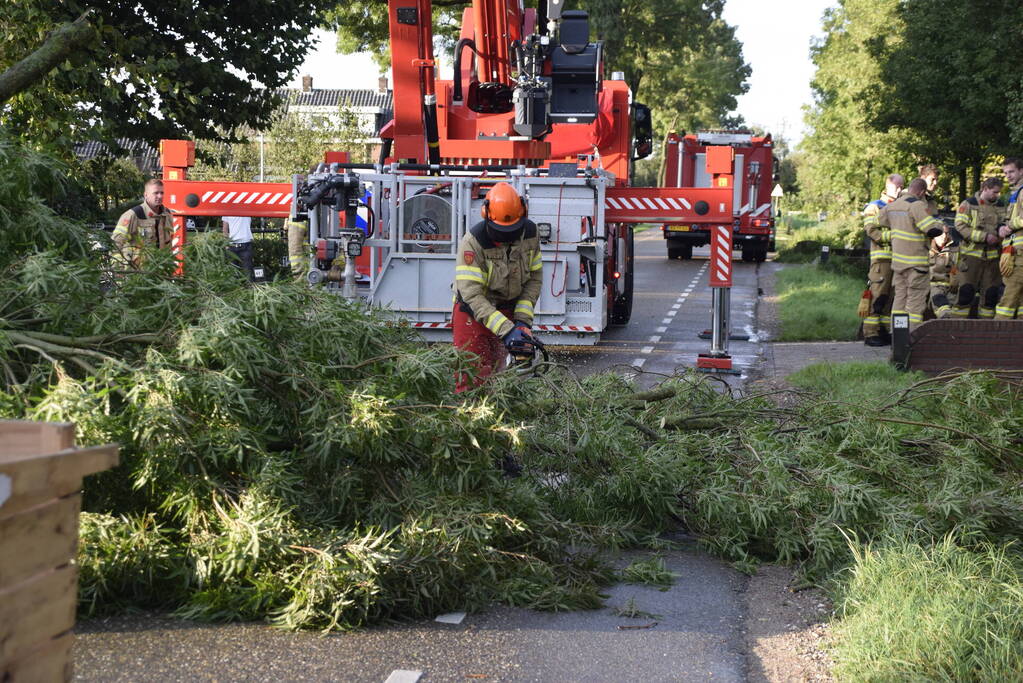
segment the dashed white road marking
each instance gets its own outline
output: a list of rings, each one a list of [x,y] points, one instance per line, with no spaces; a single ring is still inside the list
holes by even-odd
[[[634,359],[631,364],[632,366],[637,368],[641,368],[646,361],[646,358],[637,358],[639,359]]]
[[[669,318],[673,318],[678,312],[677,308],[676,310],[669,310],[665,315]]]
[[[670,325],[672,321],[672,318],[669,317],[662,320],[662,325]]]
[[[657,343],[661,341],[661,336],[659,335],[654,335],[649,338],[649,342]]]
[[[645,354],[649,354],[653,352],[654,348],[653,346],[646,346],[641,349],[641,353]]]
[[[423,672],[419,671],[403,670],[394,670],[383,683],[417,683],[422,676]]]
[[[681,303],[677,303],[672,306],[672,310],[676,310],[680,309],[681,305]]]
[[[657,327],[655,331],[659,333],[664,333],[667,331],[667,327],[661,326],[663,327]]]

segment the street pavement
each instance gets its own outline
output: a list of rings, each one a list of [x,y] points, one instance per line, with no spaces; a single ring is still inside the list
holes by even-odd
[[[664,240],[659,230],[653,229],[637,234],[635,241],[636,258],[633,313],[629,325],[608,329],[595,347],[559,347],[553,358],[567,361],[580,375],[612,369],[635,375],[640,384],[648,385],[688,368],[695,367],[698,355],[711,351],[711,340],[699,338],[700,333],[712,329],[712,291],[709,285],[709,247],[694,249],[692,260],[668,260]],[[748,341],[730,340],[728,349],[737,375],[720,375],[735,386],[746,378],[762,353],[763,333],[756,328],[756,309],[758,294],[758,265],[737,260],[733,262],[733,280],[730,321],[733,335],[747,335]]]
[[[744,576],[698,549],[691,539],[681,538],[681,549],[661,554],[678,578],[669,590],[630,585],[614,585],[602,610],[548,613],[501,607],[466,616],[459,624],[428,621],[375,627],[355,633],[326,635],[281,632],[261,624],[207,625],[146,614],[82,622],[75,647],[75,678],[80,681],[285,680],[406,682],[483,680],[500,681],[742,681],[746,679],[743,602]],[[708,286],[708,249],[698,249],[690,261],[669,261],[659,230],[637,234],[634,311],[630,325],[610,330],[595,348],[558,347],[553,356],[583,374],[610,369],[633,375],[644,385],[695,365],[697,354],[710,350],[710,342],[697,336],[711,327],[711,291]],[[750,335],[750,341],[730,342],[735,370],[748,375],[763,349],[756,323],[758,265],[735,262],[731,320],[734,332]],[[743,376],[722,376],[735,386]],[[625,555],[618,561],[625,565],[635,555]]]

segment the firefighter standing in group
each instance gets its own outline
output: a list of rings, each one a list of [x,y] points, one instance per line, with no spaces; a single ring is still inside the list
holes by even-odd
[[[1011,156],[1003,161],[1003,170],[1011,186],[1005,224],[999,231],[999,236],[1003,238],[999,267],[1004,284],[1004,290],[996,306],[995,319],[1010,320],[1017,317],[1023,304],[1023,160]]]
[[[863,322],[864,343],[869,346],[883,346],[890,343],[890,317],[892,306],[892,275],[890,230],[879,228],[877,218],[881,209],[897,199],[904,185],[904,178],[899,174],[891,174],[886,179],[885,188],[880,198],[868,204],[863,211],[863,223],[870,245],[870,265],[868,280],[871,302],[869,313]]]
[[[482,220],[465,233],[458,246],[454,287],[455,301],[452,318],[454,346],[477,355],[476,385],[504,367],[507,353],[521,353],[529,349],[534,308],[542,287],[542,259],[536,225],[527,218],[525,201],[509,183],[499,182],[489,190],[481,208]],[[469,378],[461,374],[457,379],[456,391],[461,392],[469,388]]]
[[[910,331],[922,322],[929,291],[930,272],[928,242],[945,232],[941,222],[929,213],[925,199],[927,183],[919,177],[912,181],[900,198],[884,207],[878,215],[879,227],[891,229],[893,285],[894,296],[892,315],[908,314]]]
[[[955,229],[962,238],[957,273],[958,292],[955,310],[956,317],[967,317],[976,297],[980,298],[979,317],[983,319],[994,318],[995,308],[1000,296],[1002,283],[999,267],[999,258],[1001,251],[1001,238],[998,233],[1004,218],[1004,204],[999,198],[1003,183],[999,178],[986,178],[976,195],[961,203],[956,213]]]
[[[161,179],[150,179],[145,183],[143,202],[123,213],[119,219],[112,234],[112,240],[119,251],[126,264],[138,268],[141,262],[141,254],[144,247],[169,248],[172,243],[174,231],[171,211],[163,206],[164,187]]]

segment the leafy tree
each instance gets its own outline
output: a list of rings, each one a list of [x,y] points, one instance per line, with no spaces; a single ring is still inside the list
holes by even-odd
[[[801,146],[804,161],[801,165],[800,184],[805,199],[821,207],[846,209],[851,205],[864,204],[881,190],[886,175],[892,172],[907,171],[914,161],[905,150],[914,134],[907,130],[895,127],[880,133],[870,126],[870,100],[864,95],[884,87],[882,69],[877,53],[879,44],[894,43],[901,39],[898,9],[899,0],[842,0],[836,8],[829,9],[824,16],[825,37],[810,50],[817,69],[812,85],[816,103],[807,111],[806,120],[811,129]]]
[[[173,137],[217,137],[241,124],[255,128],[266,126],[279,103],[275,93],[302,62],[310,44],[312,28],[320,23],[328,0],[264,0],[196,3],[186,0],[168,0],[144,5],[118,0],[3,0],[0,18],[0,72],[23,59],[53,29],[90,9],[95,38],[69,54],[58,68],[9,99],[0,113],[0,124],[19,135],[66,145],[71,140],[100,135],[153,141]]]
[[[908,0],[900,3],[898,17],[903,39],[896,42],[876,41],[870,46],[881,62],[882,86],[867,93],[874,96],[867,103],[874,109],[869,121],[876,129],[905,128],[916,132],[909,149],[918,156],[951,163],[960,173],[960,194],[966,194],[966,169],[972,170],[973,187],[979,187],[983,161],[992,155],[1008,154],[1011,142],[1009,119],[1011,102],[1019,102],[1021,73],[1018,59],[1006,63],[1003,57],[1009,46],[1019,42],[1018,28],[1023,22],[1023,6],[1013,0],[997,0],[981,3],[970,0]]]

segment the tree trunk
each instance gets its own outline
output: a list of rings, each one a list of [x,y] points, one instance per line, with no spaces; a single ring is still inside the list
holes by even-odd
[[[958,200],[960,201],[964,200],[968,197],[966,184],[967,182],[967,170],[965,164],[958,168],[959,194]]]
[[[0,73],[0,105],[36,83],[81,46],[94,36],[93,27],[87,22],[92,10],[88,10],[72,23],[64,24],[50,32],[43,44],[30,54]]]
[[[973,186],[973,192],[975,193],[980,190],[981,178],[981,172],[982,170],[980,161],[975,161],[972,166]]]

